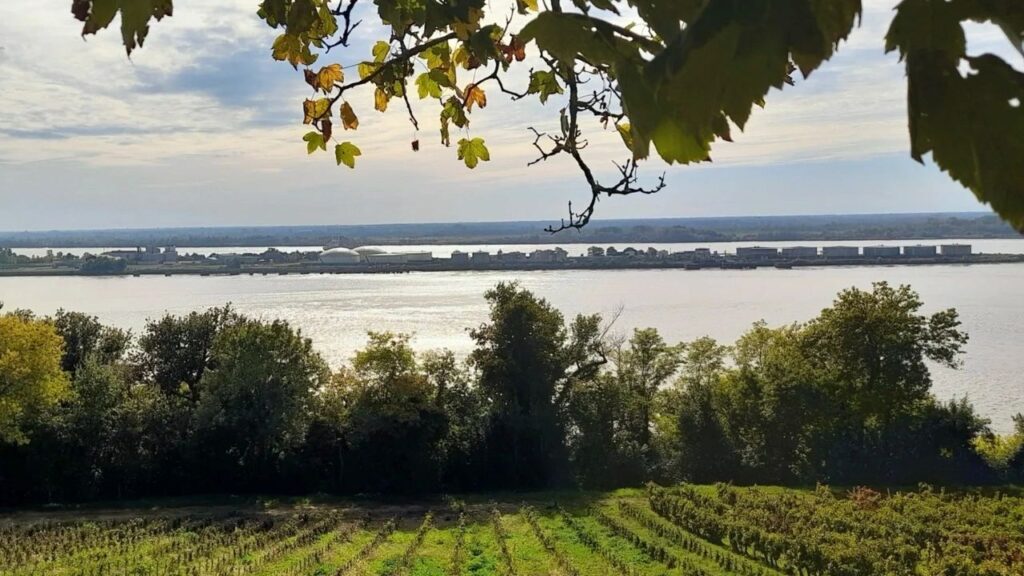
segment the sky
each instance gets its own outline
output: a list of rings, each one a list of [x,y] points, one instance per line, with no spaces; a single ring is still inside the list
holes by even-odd
[[[275,33],[255,16],[257,0],[175,0],[175,16],[153,26],[145,47],[126,58],[116,26],[84,41],[67,1],[4,0],[0,5],[0,230],[28,230],[196,226],[335,224],[559,219],[568,201],[585,202],[589,190],[568,157],[527,168],[534,155],[529,127],[557,127],[558,104],[512,103],[494,91],[486,109],[473,112],[469,135],[486,139],[493,159],[470,171],[439,141],[434,104],[416,103],[423,129],[416,135],[399,105],[383,115],[372,110],[372,91],[355,92],[350,99],[362,121],[358,132],[344,134],[364,151],[354,171],[335,165],[332,154],[306,155],[300,103],[311,93],[298,71],[269,57]],[[651,179],[666,171],[668,187],[658,195],[605,199],[598,208],[597,218],[614,218],[967,211],[987,209],[931,164],[922,166],[909,158],[903,69],[894,54],[884,55],[883,38],[896,0],[866,0],[863,22],[832,60],[806,80],[771,94],[734,142],[715,145],[712,164],[668,168],[655,158],[641,172]],[[589,125],[592,164],[605,175],[627,155],[616,135]],[[997,30],[975,25],[968,30],[971,52],[995,51],[1020,68],[1021,58]],[[352,48],[320,60],[348,66],[367,58],[380,29],[364,23]],[[510,0],[489,0],[492,13],[503,14]],[[362,16],[373,20],[372,5],[365,1]],[[421,141],[420,153],[409,148],[414,137]]]

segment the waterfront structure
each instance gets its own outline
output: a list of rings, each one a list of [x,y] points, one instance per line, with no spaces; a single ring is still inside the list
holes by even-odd
[[[860,256],[860,248],[856,246],[827,246],[822,248],[822,256],[826,258],[833,258],[837,259],[846,258],[855,258]]]
[[[499,251],[497,254],[497,260],[503,262],[522,262],[526,260],[528,255],[523,252],[519,251],[513,251],[507,252]]]
[[[433,256],[432,252],[427,252],[414,252],[404,253],[405,261],[411,263],[427,263],[433,261]]]
[[[469,255],[468,253],[456,250],[451,253],[450,259],[453,264],[465,264],[469,262]]]
[[[899,246],[891,246],[879,245],[877,246],[868,246],[863,248],[863,255],[866,257],[880,258],[895,257],[899,257],[901,253]]]
[[[131,262],[135,262],[141,260],[141,248],[137,248],[134,250],[114,250],[101,253],[100,256],[105,256],[105,257],[121,259]]]
[[[491,253],[484,251],[474,251],[471,256],[473,263],[491,263]]]
[[[944,256],[969,256],[973,254],[972,245],[966,244],[943,244],[941,247],[941,254]]]
[[[753,246],[755,247],[740,247],[736,249],[736,256],[742,259],[757,260],[775,258],[779,256],[779,250],[775,248]]]
[[[379,253],[367,253],[362,256],[368,264],[382,265],[404,264],[408,262],[407,255],[396,253],[381,252]]]
[[[903,246],[903,255],[910,257],[935,257],[937,254],[937,247],[933,245],[916,245],[912,246]]]
[[[346,265],[359,264],[362,260],[361,255],[353,250],[341,247],[327,249],[319,255],[319,261],[324,264],[331,265]]]
[[[567,258],[568,254],[564,249],[558,248],[553,249],[539,249],[531,253],[530,258],[530,262],[564,262]]]
[[[816,258],[818,255],[818,250],[816,247],[798,246],[796,247],[785,247],[781,249],[781,256],[787,258]]]

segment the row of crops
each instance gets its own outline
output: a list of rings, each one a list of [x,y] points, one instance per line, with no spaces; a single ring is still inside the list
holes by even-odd
[[[429,510],[419,507],[284,508],[261,512],[116,515],[24,521],[0,517],[0,576],[174,575],[179,576],[248,575],[322,576],[365,575],[453,576],[471,575],[650,576],[813,576],[946,575],[1024,576],[1024,497],[997,494],[977,495],[920,490],[888,494],[861,489],[846,493],[709,486],[651,487],[602,496],[534,497],[523,503],[490,503]]]

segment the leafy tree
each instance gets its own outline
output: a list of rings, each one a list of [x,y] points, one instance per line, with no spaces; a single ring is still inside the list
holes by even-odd
[[[855,420],[869,426],[883,427],[900,416],[912,412],[917,403],[927,398],[932,383],[926,360],[955,368],[969,336],[959,329],[960,323],[956,310],[949,309],[926,316],[919,313],[922,303],[917,293],[908,286],[892,287],[880,281],[869,292],[854,288],[842,291],[834,303],[806,326],[804,337],[805,352],[815,368],[824,372],[830,397],[847,408]]]
[[[627,348],[618,350],[613,357],[615,368],[615,376],[628,393],[628,426],[631,435],[639,445],[648,450],[652,447],[651,437],[653,422],[654,399],[657,392],[663,388],[676,373],[682,363],[683,349],[679,346],[669,346],[654,328],[636,329]]]
[[[23,429],[33,418],[69,395],[69,379],[60,367],[63,353],[62,341],[51,323],[13,315],[2,315],[0,319],[0,442],[23,443],[29,441]]]
[[[276,321],[269,323],[244,318],[223,329],[215,339],[210,356],[211,364],[202,377],[196,415],[198,431],[207,441],[214,462],[218,462],[244,486],[258,486],[260,482],[272,482],[282,460],[303,441],[308,428],[314,395],[328,380],[329,372],[324,361],[312,348],[311,342],[284,322]]]
[[[156,386],[166,394],[184,397],[194,403],[199,400],[201,381],[212,360],[213,346],[217,337],[224,329],[241,321],[242,317],[233,311],[229,305],[221,308],[212,308],[202,312],[192,312],[185,316],[166,315],[157,321],[149,320],[138,343],[139,352],[134,362],[138,369],[140,379]]]
[[[490,458],[487,467],[493,481],[501,485],[521,487],[541,487],[565,480],[567,476],[566,431],[563,416],[572,382],[585,375],[593,374],[602,361],[592,355],[598,348],[594,341],[598,334],[596,317],[576,319],[571,337],[561,314],[548,303],[514,283],[501,283],[484,294],[490,306],[490,322],[470,332],[477,345],[471,356],[473,366],[479,373],[479,385],[490,407],[488,451]]]
[[[735,465],[734,450],[728,439],[720,416],[716,392],[723,374],[725,360],[728,349],[710,338],[706,337],[687,344],[679,378],[672,389],[668,390],[662,395],[661,404],[667,416],[662,421],[661,434],[666,435],[669,448],[666,452],[672,460],[668,465],[668,474],[674,476],[697,482],[730,477]]]
[[[435,403],[446,419],[446,431],[438,449],[442,460],[442,484],[447,490],[462,491],[478,488],[481,482],[482,454],[486,431],[486,403],[479,387],[475,385],[475,379],[466,363],[460,363],[450,350],[428,352],[422,356],[422,369],[434,393]]]
[[[650,447],[640,443],[630,428],[632,413],[635,409],[636,400],[621,380],[611,373],[604,373],[597,377],[580,382],[574,387],[568,412],[570,427],[568,441],[577,482],[584,487],[606,489],[627,486],[637,486],[650,479],[655,468]]]
[[[812,451],[827,436],[823,427],[834,415],[829,409],[834,403],[824,396],[818,374],[809,365],[800,346],[801,328],[793,325],[772,330],[761,321],[738,340],[731,350],[737,367],[724,375],[718,388],[720,417],[744,473],[768,482],[789,482],[813,478],[815,472]]]
[[[350,389],[354,395],[348,416],[346,436],[353,453],[354,465],[349,466],[350,473],[357,479],[350,485],[358,491],[411,492],[427,492],[437,489],[440,479],[440,468],[443,458],[439,453],[447,424],[444,412],[435,402],[435,392],[425,374],[420,370],[407,336],[388,333],[371,333],[367,347],[357,353],[353,362],[355,381]]]
[[[62,369],[74,377],[78,370],[88,359],[93,358],[100,364],[111,364],[121,360],[129,348],[131,341],[130,332],[102,325],[95,316],[74,312],[70,312],[62,309],[57,312],[52,322],[64,341],[64,354],[62,360]]]
[[[374,15],[357,0],[261,0],[258,15],[281,33],[272,44],[272,57],[300,68],[314,95],[303,102],[304,123],[314,128],[302,138],[311,155],[333,143],[336,163],[354,167],[360,148],[335,136],[359,127],[354,89],[372,90],[373,108],[383,113],[398,98],[416,131],[421,127],[410,100],[427,100],[435,105],[442,145],[452,146],[452,127],[468,132],[471,116],[488,105],[487,91],[499,91],[517,101],[533,95],[543,103],[557,100],[559,110],[556,130],[534,130],[539,162],[562,156],[580,169],[593,197],[582,210],[573,210],[558,229],[583,227],[591,218],[599,196],[661,191],[665,178],[645,187],[638,183],[638,163],[655,152],[668,164],[710,161],[712,144],[745,127],[755,106],[764,106],[770,90],[793,84],[796,71],[806,78],[834,54],[862,14],[861,0],[552,0],[542,5],[535,0],[515,0],[519,16],[486,12],[492,6],[483,0],[373,0]],[[968,54],[964,23],[977,22],[998,26],[1016,49],[1024,53],[1024,7],[1015,0],[902,0],[885,38],[885,50],[899,52],[907,73],[911,156],[920,162],[927,153],[943,169],[1020,230],[1024,224],[1024,75],[994,54]],[[146,40],[150,22],[172,14],[172,0],[72,0],[72,13],[84,23],[82,34],[92,34],[110,25],[120,11],[122,40],[129,54]],[[586,118],[596,127],[621,135],[624,160],[610,178],[593,170],[587,162]],[[379,38],[360,63],[348,67],[323,61],[332,49],[349,47],[354,28],[368,19],[380,24],[371,32]],[[456,157],[471,168],[491,158],[483,138],[466,135],[456,141]]]
[[[84,259],[79,267],[79,271],[83,274],[90,275],[112,275],[121,274],[125,272],[127,268],[127,261],[120,259],[101,256],[99,257],[93,257]]]

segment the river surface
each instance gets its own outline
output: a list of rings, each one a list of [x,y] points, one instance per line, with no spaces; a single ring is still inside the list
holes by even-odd
[[[364,344],[367,330],[412,332],[417,349],[449,348],[464,356],[472,349],[467,331],[485,321],[487,313],[483,292],[500,281],[515,280],[552,302],[568,316],[596,312],[611,316],[621,311],[614,330],[626,335],[635,327],[656,327],[670,341],[687,341],[706,335],[731,343],[758,319],[776,325],[812,318],[845,287],[869,288],[873,281],[910,284],[920,292],[927,312],[955,306],[971,338],[961,370],[934,367],[935,393],[943,399],[967,395],[998,430],[1010,430],[1012,414],[1024,411],[1024,264],[968,265],[841,267],[733,271],[727,270],[468,272],[384,274],[199,277],[195,276],[0,278],[0,299],[7,309],[24,308],[46,315],[62,308],[95,314],[104,322],[139,332],[148,319],[231,303],[241,312],[267,319],[285,319],[302,330],[332,365],[342,365]],[[1024,241],[1008,241],[1015,244],[998,250],[1024,252]]]

